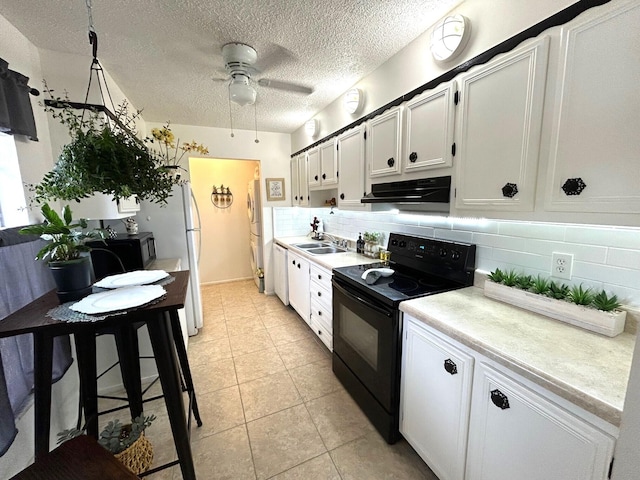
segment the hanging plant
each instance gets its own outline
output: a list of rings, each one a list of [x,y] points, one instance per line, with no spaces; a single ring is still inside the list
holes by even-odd
[[[112,121],[105,115],[90,109],[80,110],[74,109],[67,98],[63,99],[53,96],[53,91],[48,88],[45,81],[44,91],[52,98],[43,108],[68,129],[71,139],[63,148],[53,169],[45,175],[39,184],[30,186],[30,190],[35,193],[35,201],[39,203],[55,199],[67,201],[79,201],[96,193],[101,193],[112,196],[116,200],[134,195],[140,200],[148,200],[158,203],[165,203],[171,195],[173,181],[162,161],[135,136],[135,120],[140,116],[140,110],[133,114],[128,113],[128,105],[125,101],[117,107],[115,114],[118,121]]]

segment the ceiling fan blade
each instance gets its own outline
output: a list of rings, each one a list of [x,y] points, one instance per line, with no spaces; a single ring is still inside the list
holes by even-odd
[[[260,86],[271,88],[303,94],[308,95],[314,92],[312,88],[301,85],[288,82],[273,80],[262,78],[257,81]]]

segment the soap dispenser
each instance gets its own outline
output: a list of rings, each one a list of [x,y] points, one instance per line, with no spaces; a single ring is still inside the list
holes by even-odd
[[[359,235],[358,239],[356,243],[356,252],[362,254],[364,253],[364,241],[362,238],[361,233],[359,233]]]

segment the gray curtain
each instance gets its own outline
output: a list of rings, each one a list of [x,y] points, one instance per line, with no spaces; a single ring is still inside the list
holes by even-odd
[[[31,89],[28,84],[29,78],[8,68],[8,63],[0,57],[0,132],[11,134],[25,135],[32,140],[37,140],[37,132],[30,97]]]
[[[38,237],[18,235],[17,229],[0,230],[0,321],[9,315],[55,287],[51,274],[42,262],[34,260],[36,254],[44,244]],[[33,341],[31,333],[12,337],[0,339],[0,456],[6,452],[17,434],[14,419],[26,406],[33,388]],[[54,339],[54,350],[52,383],[61,378],[72,363],[71,351],[69,337],[65,336]]]

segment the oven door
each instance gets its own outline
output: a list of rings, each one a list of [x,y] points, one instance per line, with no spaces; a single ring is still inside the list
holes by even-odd
[[[394,386],[396,382],[398,356],[399,328],[397,310],[379,304],[362,293],[355,291],[350,287],[337,282],[334,277],[333,282],[333,343],[334,352],[384,408],[389,412],[393,412],[395,401]]]

